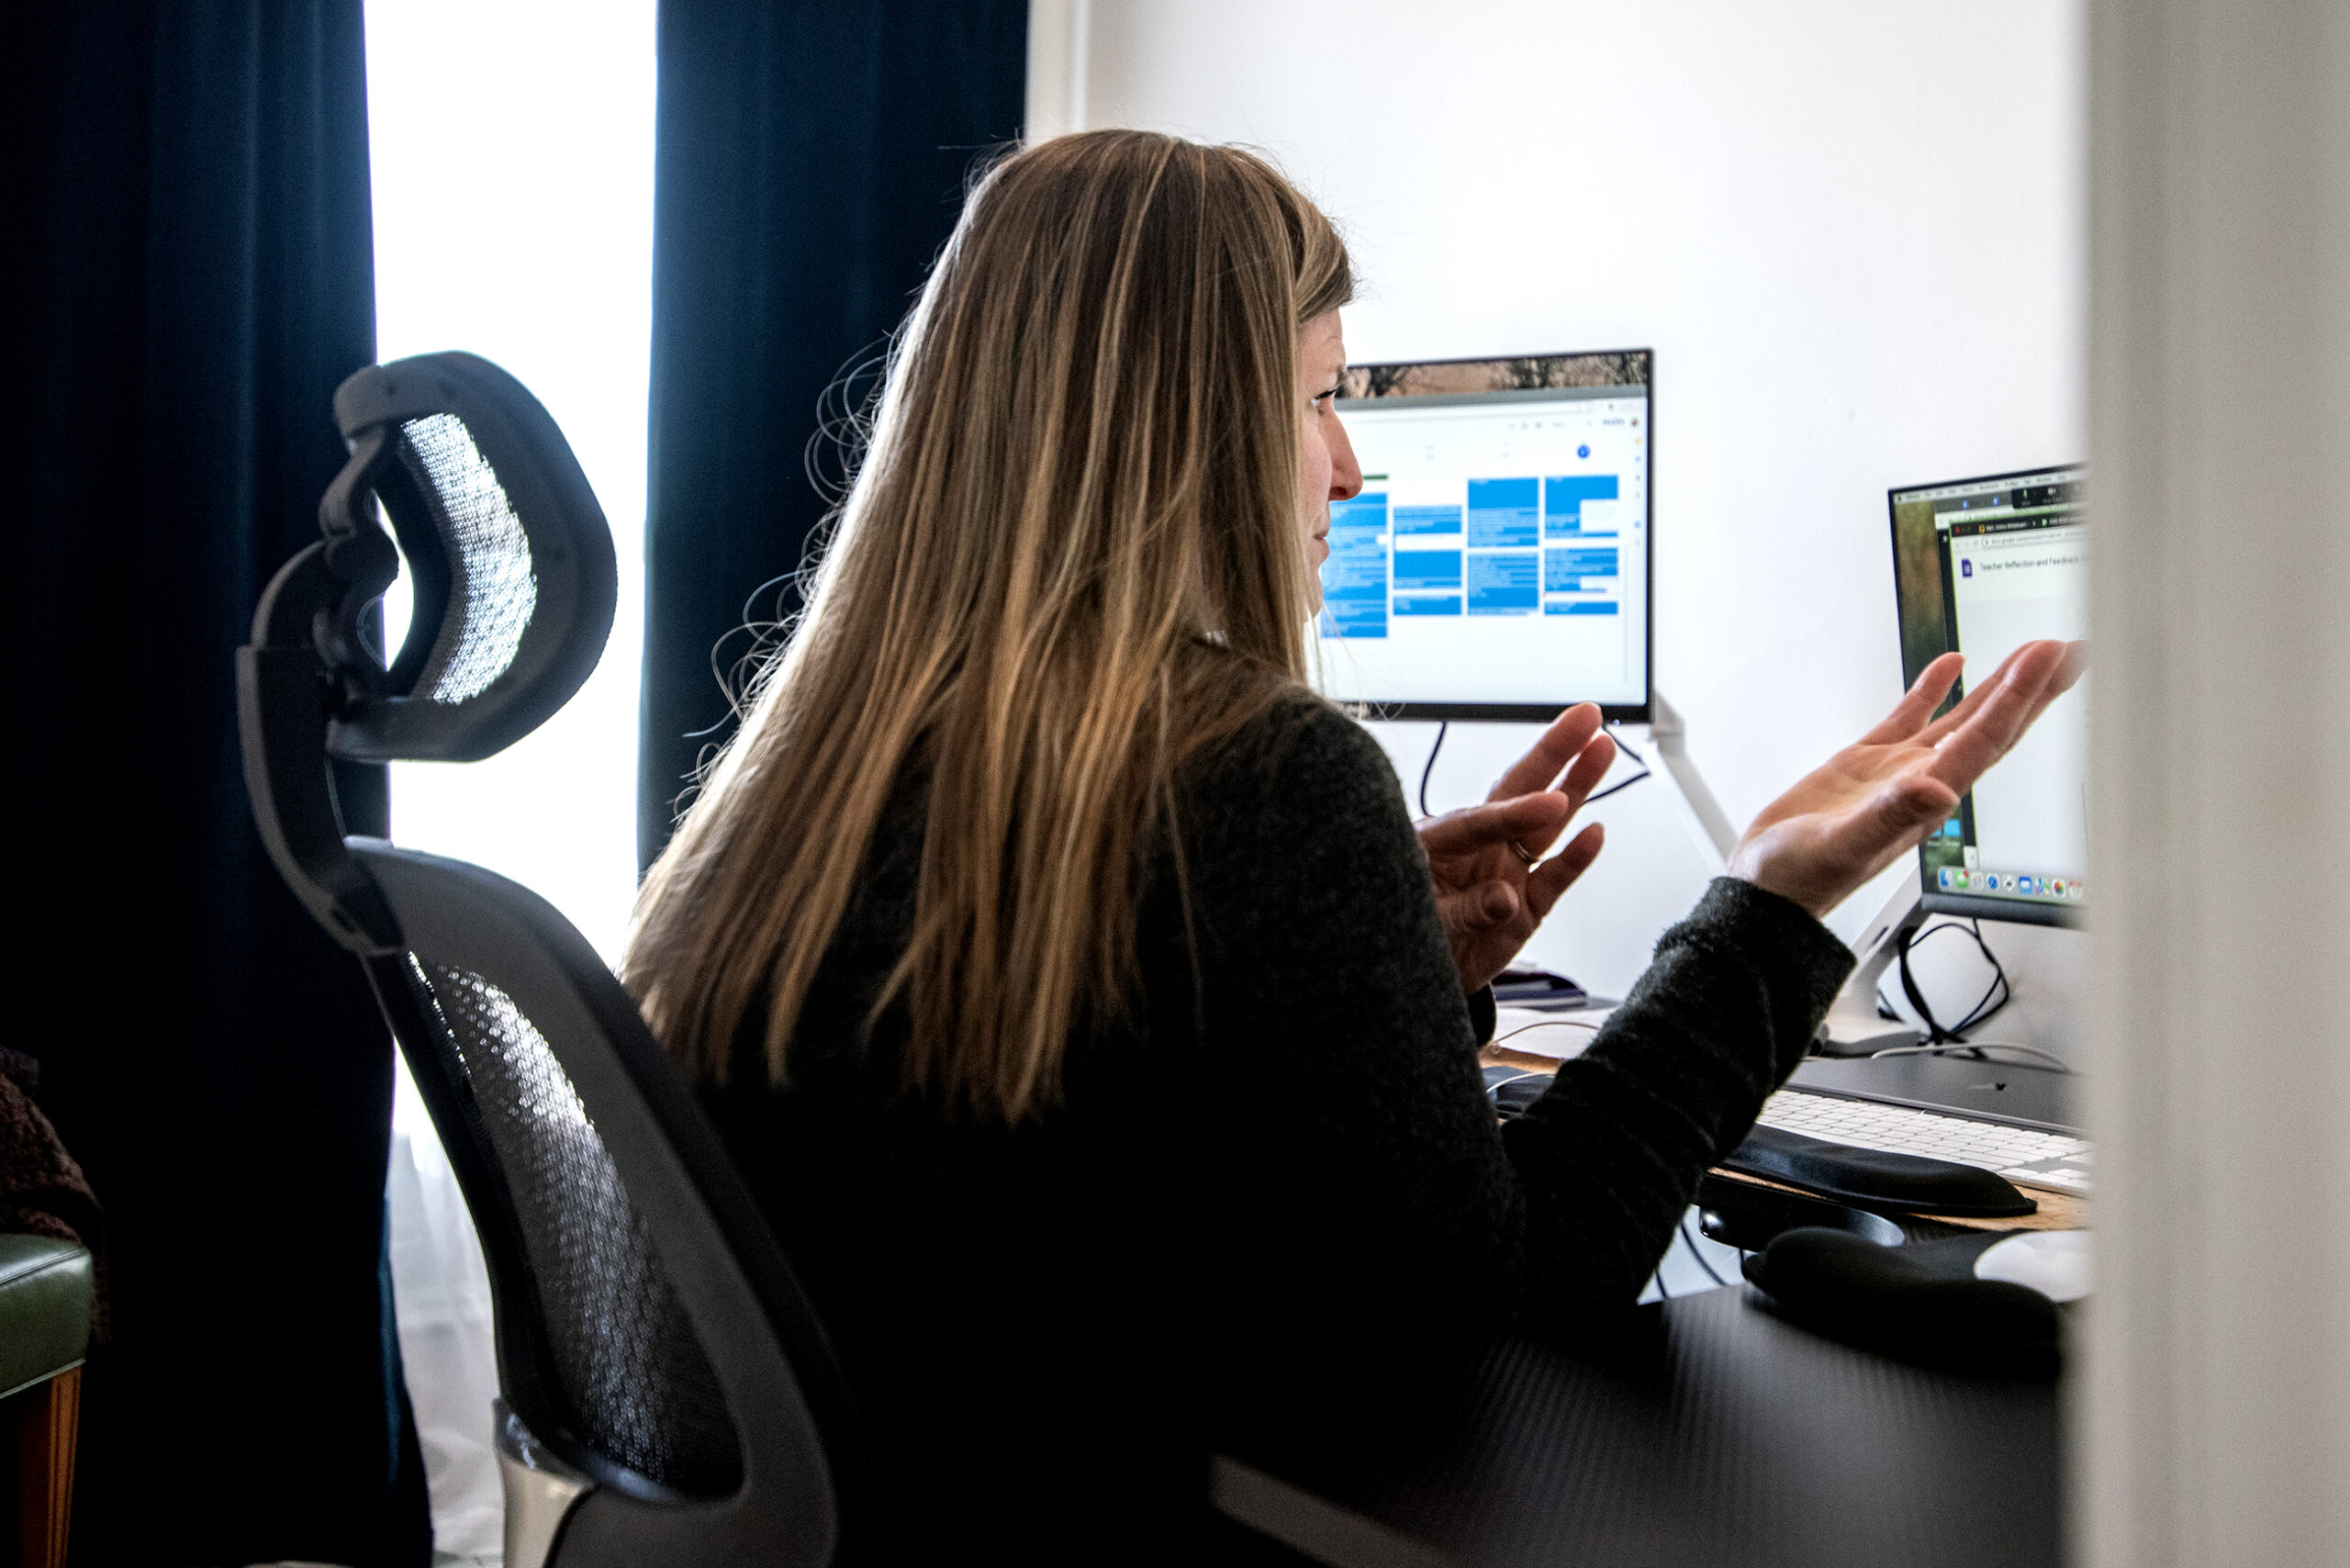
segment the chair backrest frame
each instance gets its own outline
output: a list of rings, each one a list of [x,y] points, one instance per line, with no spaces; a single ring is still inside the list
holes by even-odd
[[[755,1202],[624,991],[575,928],[534,893],[477,867],[353,837],[353,856],[381,889],[418,961],[463,966],[511,996],[558,1059],[649,1227],[665,1272],[724,1390],[742,1450],[742,1488],[728,1497],[687,1496],[616,1468],[570,1432],[561,1396],[545,1383],[543,1342],[534,1325],[509,1324],[514,1298],[526,1298],[528,1261],[517,1249],[503,1181],[476,1170],[466,1190],[470,1204],[488,1199],[501,1210],[482,1233],[498,1232],[509,1282],[498,1298],[500,1378],[507,1400],[540,1441],[602,1486],[584,1500],[565,1536],[566,1549],[613,1561],[658,1561],[662,1552],[688,1552],[696,1562],[831,1562],[842,1530],[836,1495],[864,1491],[868,1469],[854,1444],[855,1417],[822,1327]],[[440,1028],[417,1004],[401,958],[370,964],[381,994],[409,999],[386,1004],[411,1065],[432,1072],[435,1117],[460,1169],[485,1164],[485,1147],[440,1070]]]
[[[616,571],[608,528],[588,484],[552,419],[512,377],[487,361],[447,353],[366,368],[346,382],[335,399],[352,456],[320,504],[321,541],[289,561],[266,589],[238,659],[240,720],[256,824],[281,874],[338,942],[362,958],[473,1211],[492,1283],[502,1402],[500,1432],[515,1428],[568,1475],[556,1493],[570,1496],[553,1561],[565,1566],[664,1561],[821,1565],[873,1551],[884,1521],[850,1395],[819,1320],[753,1197],[621,985],[574,927],[531,891],[476,867],[344,835],[329,758],[473,760],[525,734],[565,703],[594,669],[616,608]],[[604,1451],[590,1436],[598,1411],[661,1425],[625,1399],[581,1402],[577,1375],[587,1318],[564,1317],[559,1356],[541,1288],[551,1278],[576,1298],[582,1273],[562,1256],[550,1260],[549,1214],[562,1224],[625,1215],[624,1261],[660,1327],[632,1342],[672,1348],[663,1365],[694,1367],[682,1448],[636,1445],[657,1460],[673,1451],[708,1453],[712,1375],[733,1447],[696,1484],[671,1484]],[[539,1183],[520,1205],[506,1165],[514,1158],[515,1082],[471,1073],[459,1036],[483,1048],[482,1014],[455,1025],[432,975],[493,987],[565,1110],[560,1135],[586,1152],[610,1203],[564,1210],[563,1183],[526,1159],[523,1179]],[[371,634],[376,600],[407,554],[416,589],[416,614],[407,642],[387,660]],[[486,1087],[509,1116],[505,1153],[485,1120],[476,1089]]]
[[[617,565],[608,524],[580,465],[545,409],[504,370],[476,356],[452,351],[366,368],[347,378],[334,397],[336,421],[353,453],[320,502],[329,564],[351,587],[316,633],[321,656],[345,687],[327,740],[330,751],[348,760],[477,760],[493,755],[547,720],[582,685],[600,657],[617,606]],[[425,470],[428,463],[456,464],[521,552],[518,569],[529,577],[530,607],[494,677],[451,700],[420,689],[436,655],[451,646],[480,587],[466,581],[464,521]],[[417,584],[408,636],[386,665],[372,644],[368,608],[394,580],[398,560],[373,513],[375,501],[389,518]],[[420,457],[430,433],[443,436],[453,455]]]

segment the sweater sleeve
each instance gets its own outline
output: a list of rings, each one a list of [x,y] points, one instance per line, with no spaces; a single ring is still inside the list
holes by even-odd
[[[1423,856],[1393,772],[1373,739],[1339,712],[1300,703],[1202,772],[1187,793],[1183,845],[1206,1083],[1198,1115],[1217,1179],[1219,1274],[1262,1306],[1289,1305],[1326,1325],[1334,1312],[1427,1322],[1631,1299],[1655,1263],[1706,1168],[1740,1138],[1764,1099],[1791,1070],[1849,965],[1844,946],[1790,902],[1724,880],[1660,945],[1657,962],[1583,1056],[1505,1137],[1483,1091],[1477,1023],[1453,968]]]
[[[1538,1310],[1634,1295],[1662,1256],[1704,1172],[1744,1138],[1763,1102],[1791,1074],[1853,961],[1847,947],[1794,902],[1731,878],[1714,880],[1692,913],[1661,938],[1651,965],[1581,1057],[1563,1063],[1550,1089],[1502,1135],[1528,1202],[1525,1251],[1528,1304]]]

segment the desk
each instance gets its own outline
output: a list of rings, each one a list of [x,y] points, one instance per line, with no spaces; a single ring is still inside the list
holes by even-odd
[[[2059,1390],[2052,1382],[1986,1378],[1928,1370],[1834,1342],[1776,1318],[1741,1284],[1631,1308],[1621,1321],[1565,1344],[1519,1336],[1497,1339],[1407,1415],[1236,1445],[1214,1462],[1213,1495],[1223,1512],[1321,1561],[1348,1568],[1504,1568],[1581,1564],[1618,1568],[2035,1568],[2061,1558]],[[2084,1204],[2074,1195],[2041,1193],[2042,1226],[2085,1223]],[[1490,1047],[1485,1060],[1549,1071],[1556,1062]],[[1910,1222],[1913,1232],[1959,1222]]]
[[[2033,1568],[2060,1561],[2060,1459],[2057,1386],[1930,1372],[1839,1345],[1774,1318],[1735,1286],[1628,1310],[1622,1323],[1568,1347],[1518,1337],[1498,1340],[1407,1419],[1237,1446],[1214,1462],[1213,1493],[1224,1512],[1325,1562],[1353,1568],[1505,1568],[1577,1564],[1622,1568]]]
[[[1917,1217],[1931,1220],[1935,1225],[1969,1229],[2076,1229],[2088,1226],[2088,1197],[2032,1187],[2026,1192],[2039,1205],[2032,1215],[1983,1219],[1935,1215]],[[1515,1050],[1505,1046],[1489,1045],[1481,1051],[1480,1061],[1484,1066],[1508,1066],[1537,1073],[1553,1073],[1561,1064],[1557,1058]],[[1770,1188],[1777,1184],[1741,1173],[1718,1170],[1711,1173],[1715,1178]]]

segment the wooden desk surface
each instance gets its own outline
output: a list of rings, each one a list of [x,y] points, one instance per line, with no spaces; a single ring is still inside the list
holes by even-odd
[[[2032,1215],[1990,1219],[1934,1215],[1918,1216],[1959,1228],[1992,1230],[2054,1230],[2088,1228],[2089,1199],[2080,1194],[2034,1188],[2025,1189],[2040,1206]],[[1554,1072],[1561,1063],[1555,1058],[1515,1050],[1504,1046],[1488,1046],[1482,1051],[1480,1060],[1485,1066],[1510,1066],[1535,1072]],[[1722,1178],[1760,1187],[1793,1191],[1763,1179],[1718,1169],[1712,1174]]]

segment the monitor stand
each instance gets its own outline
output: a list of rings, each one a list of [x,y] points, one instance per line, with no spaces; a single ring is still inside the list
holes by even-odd
[[[1671,779],[1677,813],[1712,875],[1721,874],[1739,836],[1686,751],[1686,723],[1660,689],[1652,689],[1648,741],[1664,765],[1665,775]]]
[[[1880,1050],[1919,1044],[1924,1036],[1917,1028],[1878,1016],[1877,988],[1886,969],[1898,955],[1902,939],[1919,930],[1930,916],[1920,907],[1921,890],[1913,856],[1911,868],[1852,947],[1857,967],[1833,1002],[1814,1048],[1818,1055],[1863,1058]],[[1692,840],[1714,874],[1723,871],[1738,836],[1686,750],[1686,723],[1660,689],[1652,691],[1653,717],[1648,737],[1671,780],[1677,811]]]
[[[1815,1043],[1815,1054],[1832,1057],[1865,1057],[1885,1049],[1918,1045],[1924,1039],[1921,1032],[1908,1025],[1879,1017],[1877,997],[1881,978],[1898,955],[1904,941],[1924,925],[1930,916],[1924,909],[1915,854],[1909,856],[1909,868],[1885,905],[1863,930],[1860,939],[1851,944],[1857,966],[1832,1002]]]

